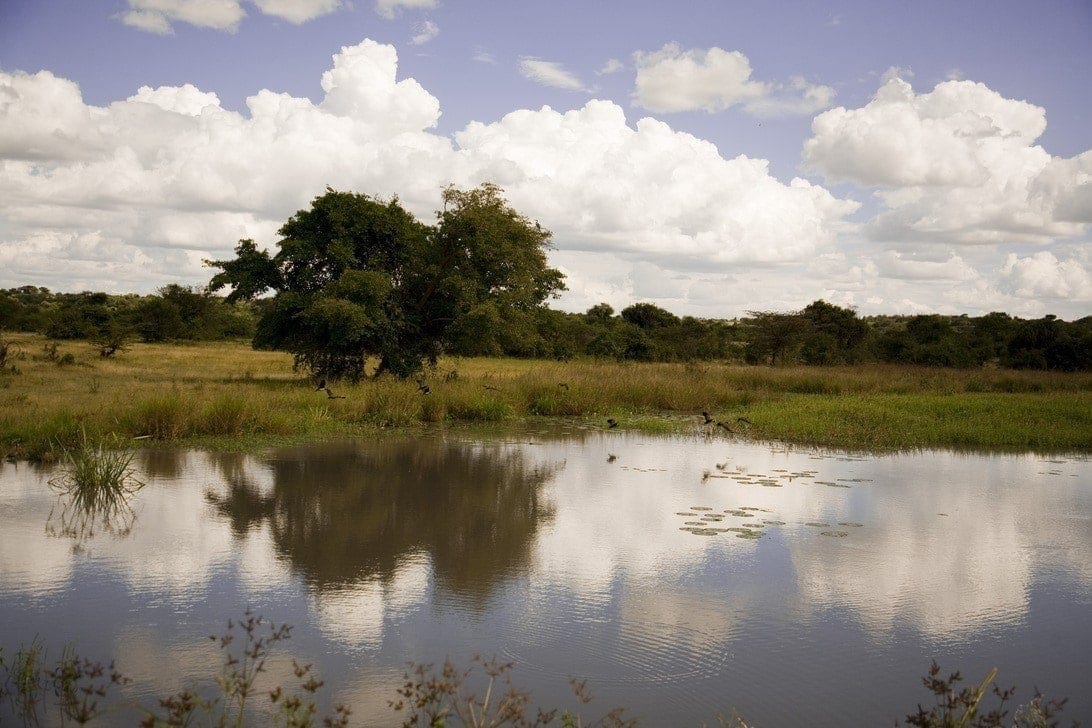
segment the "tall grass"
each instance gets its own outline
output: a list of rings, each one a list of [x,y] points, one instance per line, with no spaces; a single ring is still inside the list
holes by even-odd
[[[489,358],[444,360],[427,376],[431,392],[423,395],[416,383],[389,378],[352,385],[331,384],[339,398],[330,399],[293,368],[289,354],[255,351],[239,341],[184,345],[141,344],[106,360],[87,344],[58,343],[56,355],[72,354],[80,366],[59,368],[43,357],[20,360],[20,373],[5,375],[0,383],[0,454],[47,460],[76,445],[82,431],[94,442],[114,437],[129,443],[185,442],[223,448],[355,436],[383,430],[478,422],[505,423],[530,418],[564,418],[603,427],[608,416],[640,430],[702,433],[697,416],[703,409],[728,422],[743,415],[752,422],[739,436],[848,448],[948,447],[1092,452],[1092,375],[998,370],[953,370],[885,365],[821,368],[736,366],[709,362],[692,364],[536,361]],[[25,352],[42,349],[44,338],[14,334],[12,343]]]
[[[55,513],[60,525],[60,533],[80,541],[93,537],[96,528],[123,535],[129,532],[135,519],[135,513],[129,505],[129,498],[146,485],[137,477],[136,470],[131,465],[134,453],[106,449],[101,445],[92,445],[84,438],[76,448],[61,448],[63,465],[61,472],[50,480],[49,485],[61,496],[60,513],[56,514],[56,505],[47,520],[47,528],[56,531],[53,525]]]

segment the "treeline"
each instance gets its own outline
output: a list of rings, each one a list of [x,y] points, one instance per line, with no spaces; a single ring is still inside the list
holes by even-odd
[[[1092,316],[1068,323],[1052,315],[1027,321],[997,311],[980,317],[935,315],[859,317],[855,311],[819,300],[796,312],[749,311],[747,317],[730,321],[677,316],[650,303],[636,303],[617,313],[606,303],[596,305],[584,313],[567,313],[546,309],[537,312],[533,321],[510,326],[495,320],[486,332],[471,325],[455,339],[452,353],[466,356],[497,355],[567,359],[577,355],[639,361],[679,361],[724,360],[753,364],[790,364],[829,365],[877,362],[965,368],[984,366],[1071,371],[1092,370]]]
[[[254,307],[248,304],[230,305],[222,298],[194,288],[171,284],[161,288],[153,295],[114,295],[98,292],[58,293],[42,287],[28,286],[0,291],[0,330],[40,333],[55,339],[86,339],[101,345],[106,354],[132,340],[151,342],[190,340],[216,340],[253,336],[256,318]]]
[[[743,363],[828,365],[876,362],[967,368],[983,366],[1072,371],[1092,370],[1092,315],[1070,323],[1051,316],[1028,320],[996,312],[979,317],[935,315],[859,317],[855,311],[819,300],[796,312],[749,311],[746,317],[730,320],[682,317],[649,303],[636,303],[618,312],[603,302],[580,314],[543,308],[519,318],[504,317],[487,304],[477,307],[459,323],[447,352],[454,355],[565,359],[587,357],[637,361],[686,361],[723,360]],[[147,342],[248,338],[254,336],[255,324],[268,300],[230,304],[220,297],[198,289],[171,284],[152,295],[54,292],[33,285],[0,291],[0,330],[36,332],[58,339],[86,339],[107,346],[137,339]]]

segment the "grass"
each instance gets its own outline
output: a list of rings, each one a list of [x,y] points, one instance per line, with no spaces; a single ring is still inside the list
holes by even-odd
[[[81,432],[81,442],[75,449],[59,445],[64,468],[48,483],[60,495],[59,514],[56,506],[47,521],[47,528],[56,533],[58,523],[60,533],[76,539],[78,543],[91,538],[97,529],[120,534],[128,533],[135,519],[135,513],[129,505],[129,498],[146,484],[136,477],[135,469],[131,467],[133,453],[114,449],[107,449],[101,444],[92,445]]]
[[[534,418],[560,418],[602,428],[610,416],[626,429],[657,433],[700,434],[698,413],[705,409],[746,437],[836,448],[886,450],[933,447],[1042,452],[1092,452],[1092,374],[944,369],[882,365],[854,367],[753,367],[722,364],[642,364],[584,360],[565,362],[486,358],[444,360],[428,377],[431,393],[422,395],[415,382],[394,379],[330,385],[341,398],[330,399],[303,374],[292,371],[290,354],[254,351],[244,341],[191,344],[135,344],[125,353],[105,359],[87,342],[50,342],[37,335],[8,335],[7,367],[0,374],[0,453],[17,458],[53,460],[79,445],[83,432],[90,441],[131,445],[169,443],[233,449],[351,437],[388,430],[463,423],[513,423]],[[743,415],[753,424],[732,424]]]

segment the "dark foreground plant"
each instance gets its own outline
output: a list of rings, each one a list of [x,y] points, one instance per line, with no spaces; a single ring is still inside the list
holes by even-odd
[[[1003,728],[1008,711],[1005,706],[1015,693],[1015,687],[1004,689],[992,684],[997,674],[996,668],[990,670],[980,684],[973,686],[957,687],[963,680],[958,670],[942,678],[940,666],[934,661],[923,681],[924,686],[934,695],[935,703],[928,711],[919,704],[916,713],[907,715],[905,725],[921,728]],[[1012,724],[1013,728],[1051,728],[1060,724],[1058,716],[1068,699],[1046,699],[1037,689],[1032,701],[1016,709]],[[983,700],[990,693],[996,698],[997,704],[988,710],[983,704]]]
[[[514,687],[510,673],[515,664],[475,656],[472,661],[479,667],[484,677],[484,694],[476,693],[470,682],[477,677],[474,667],[460,670],[448,659],[438,671],[432,664],[411,663],[398,692],[399,698],[388,703],[393,709],[406,714],[401,725],[405,728],[494,728],[509,726],[515,728],[560,725],[566,728],[601,726],[605,728],[624,728],[638,725],[636,719],[625,718],[623,708],[614,708],[597,720],[585,724],[579,715],[566,711],[533,709],[530,691]],[[585,682],[571,679],[570,683],[577,699],[584,705],[593,699]]]
[[[10,654],[0,647],[0,725],[7,725],[10,719],[25,726],[107,724],[136,724],[134,713],[144,717],[138,724],[145,728],[180,728],[184,726],[240,727],[244,725],[347,728],[352,710],[341,703],[318,722],[318,692],[325,684],[312,673],[312,666],[292,661],[292,672],[298,684],[294,689],[279,685],[261,688],[258,681],[277,645],[290,638],[291,626],[270,621],[247,610],[241,620],[229,620],[224,634],[208,638],[219,645],[223,659],[215,683],[217,691],[188,688],[156,701],[152,708],[122,699],[121,690],[132,681],[111,663],[105,664],[80,657],[70,645],[50,667],[40,638]],[[579,713],[556,709],[545,710],[534,706],[529,690],[515,687],[511,679],[512,663],[475,657],[471,668],[461,669],[447,659],[438,670],[431,664],[411,663],[390,707],[400,714],[403,728],[594,728],[628,728],[639,725],[637,719],[625,717],[624,708],[615,708],[587,723]],[[998,671],[992,669],[978,685],[959,687],[963,677],[957,671],[943,678],[935,661],[922,682],[935,698],[933,705],[906,716],[903,725],[930,728],[1048,728],[1061,725],[1058,717],[1067,700],[1047,699],[1036,690],[1033,700],[1016,708],[1009,724],[1007,706],[1016,691],[992,685]],[[728,717],[718,714],[712,724],[724,728],[750,728],[734,711]],[[569,680],[579,704],[586,707],[593,699],[584,681]],[[983,703],[992,696],[997,703],[990,708]]]

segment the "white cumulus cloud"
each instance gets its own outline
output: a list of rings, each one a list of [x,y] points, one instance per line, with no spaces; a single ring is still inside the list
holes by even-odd
[[[501,183],[515,208],[554,231],[558,253],[608,253],[634,261],[640,256],[668,270],[719,268],[742,262],[781,263],[802,260],[831,245],[844,217],[858,206],[800,178],[785,184],[771,176],[765,159],[723,158],[712,144],[648,118],[629,123],[621,106],[598,100],[564,114],[549,108],[515,111],[492,123],[472,123],[452,138],[435,132],[440,103],[413,79],[398,79],[395,48],[367,40],[340,50],[320,80],[324,96],[318,102],[264,89],[247,98],[245,114],[223,109],[216,94],[191,86],[141,88],[129,97],[101,107],[85,104],[76,84],[48,73],[0,72],[0,273],[0,287],[32,282],[63,288],[146,290],[168,282],[201,283],[209,278],[200,260],[225,257],[241,236],[272,244],[280,223],[328,186],[382,196],[395,195],[421,219],[430,220],[444,184]]]
[[[637,105],[652,111],[664,113],[700,110],[714,113],[741,104],[750,113],[761,116],[778,116],[796,114],[809,114],[829,106],[835,96],[832,87],[812,84],[800,77],[792,78],[788,85],[754,80],[749,59],[740,51],[727,51],[718,47],[684,50],[676,43],[668,43],[656,52],[635,52],[634,59],[637,71],[634,100]]]
[[[876,240],[983,244],[1026,242],[1041,243],[1082,234],[1092,217],[1092,154],[1087,152],[1072,159],[1056,159],[1035,143],[1046,127],[1045,110],[1025,101],[1009,100],[982,84],[969,81],[946,81],[927,93],[916,94],[908,82],[896,77],[883,84],[870,102],[859,109],[834,108],[816,117],[804,146],[804,163],[834,181],[846,180],[874,188],[887,209],[868,223],[867,233]]]
[[[787,186],[769,175],[767,162],[742,156],[724,160],[714,145],[649,118],[640,119],[633,128],[627,125],[623,109],[610,101],[591,101],[580,109],[561,113],[548,108],[512,112],[494,124],[472,123],[455,136],[462,153],[475,163],[474,179],[494,179],[504,186],[515,206],[547,222],[567,247],[588,250],[620,250],[673,259],[677,266],[680,257],[724,264],[740,260],[772,262],[803,259],[832,240],[840,218],[856,209],[857,203],[834,198],[827,190],[796,178]]]
[[[1040,251],[1025,258],[1014,254],[1008,254],[1001,269],[1001,280],[1003,288],[1017,296],[1028,298],[1064,299],[1087,302],[1092,300],[1092,275],[1087,262],[1072,258],[1061,261],[1050,251]]]

